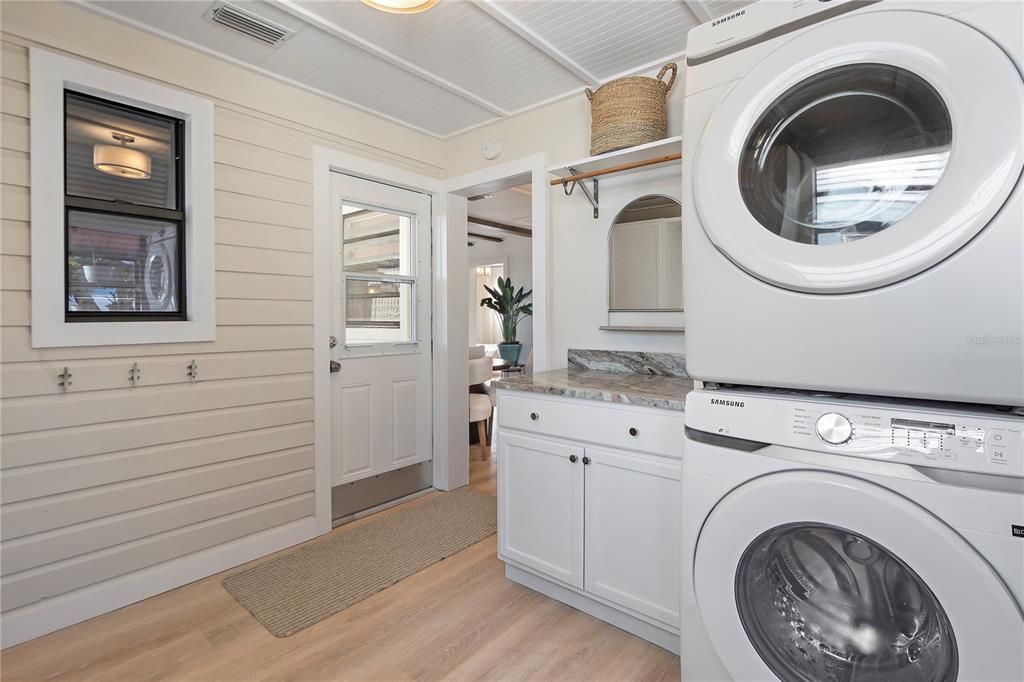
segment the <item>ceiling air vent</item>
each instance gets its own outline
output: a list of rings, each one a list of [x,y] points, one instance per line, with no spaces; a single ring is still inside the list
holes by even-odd
[[[277,46],[281,44],[293,35],[295,31],[238,6],[227,2],[218,2],[204,15],[208,20],[239,32],[273,46]]]

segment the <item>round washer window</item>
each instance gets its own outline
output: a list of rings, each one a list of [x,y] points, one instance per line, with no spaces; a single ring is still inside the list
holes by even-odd
[[[840,244],[869,236],[890,227],[911,212],[933,189],[946,167],[952,136],[951,117],[941,97],[925,80],[905,69],[883,64],[855,64],[830,69],[800,83],[775,100],[756,122],[740,157],[739,180],[741,193],[748,210],[766,229],[790,241],[814,245]]]
[[[762,534],[746,549],[737,568],[735,589],[737,609],[745,632],[762,659],[780,679],[813,682],[828,680],[882,682],[955,681],[958,668],[957,645],[949,619],[937,598],[910,567],[877,543],[845,529],[819,524],[784,524]]]

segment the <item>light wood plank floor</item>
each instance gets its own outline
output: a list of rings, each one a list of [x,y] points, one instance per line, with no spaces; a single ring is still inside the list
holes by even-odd
[[[496,554],[496,535],[481,542],[289,638],[274,638],[220,586],[224,577],[242,566],[6,650],[0,656],[0,675],[4,681],[31,680],[251,680],[543,680],[678,680],[678,657],[589,616],[506,580]],[[471,486],[495,494],[494,460],[471,464]],[[428,495],[382,513],[422,503]]]

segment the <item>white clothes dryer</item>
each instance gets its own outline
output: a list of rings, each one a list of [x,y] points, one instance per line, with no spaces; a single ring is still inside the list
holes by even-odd
[[[688,394],[682,476],[681,664],[684,681],[731,680],[938,682],[1024,679],[1024,439],[1024,420],[1007,410],[967,408],[953,404],[870,402],[794,393],[712,390]]]
[[[695,378],[711,382],[1018,406],[1024,405],[1024,211],[1020,188],[1024,156],[1024,87],[1020,67],[1024,37],[1024,2],[818,2],[759,2],[691,30],[688,37],[683,151],[684,271],[688,369]]]
[[[176,299],[176,291],[178,252],[176,230],[171,226],[158,231],[150,238],[144,268],[144,282],[147,305],[146,312],[178,312],[178,303]]]

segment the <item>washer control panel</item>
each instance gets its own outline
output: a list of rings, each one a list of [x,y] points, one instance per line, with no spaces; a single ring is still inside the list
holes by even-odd
[[[790,415],[790,432],[798,441],[795,445],[808,447],[807,438],[812,435],[818,441],[816,447],[832,451],[877,458],[884,458],[925,465],[1007,475],[1024,475],[1024,420],[996,419],[982,415],[926,414],[890,411],[863,406],[844,406],[835,410],[823,405],[792,404]]]
[[[686,427],[722,436],[829,453],[909,464],[1024,478],[1024,418],[1006,411],[941,404],[902,404],[879,400],[858,400],[837,396],[816,396],[793,392],[746,391],[720,389],[694,391],[687,395],[685,413]]]

